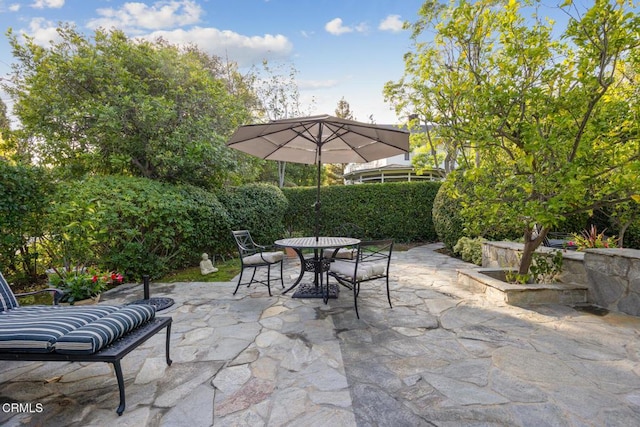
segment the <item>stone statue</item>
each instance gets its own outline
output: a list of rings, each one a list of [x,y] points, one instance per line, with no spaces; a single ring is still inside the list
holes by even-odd
[[[207,253],[203,253],[202,256],[202,260],[200,263],[200,267],[201,273],[202,275],[206,275],[212,273],[217,272],[218,270],[213,264],[211,260],[209,258]]]

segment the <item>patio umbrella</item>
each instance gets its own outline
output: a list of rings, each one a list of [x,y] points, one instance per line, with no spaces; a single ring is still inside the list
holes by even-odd
[[[317,164],[317,188],[315,208],[315,237],[319,236],[320,200],[320,179],[322,163],[364,163],[409,152],[409,133],[391,125],[379,125],[359,122],[326,115],[304,117],[276,120],[260,124],[252,124],[239,127],[227,142],[227,146],[263,159],[308,164]]]

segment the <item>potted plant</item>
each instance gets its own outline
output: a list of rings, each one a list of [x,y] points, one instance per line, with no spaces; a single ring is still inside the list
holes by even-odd
[[[50,274],[49,279],[51,285],[60,289],[65,293],[61,302],[73,305],[78,304],[95,303],[99,301],[100,294],[111,286],[123,283],[123,275],[113,272],[104,272],[92,267],[86,268],[80,267],[72,269],[53,269],[54,274]]]

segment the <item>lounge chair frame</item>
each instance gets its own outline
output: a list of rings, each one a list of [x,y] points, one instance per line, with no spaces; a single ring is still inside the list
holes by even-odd
[[[47,362],[51,361],[72,362],[102,362],[111,363],[114,367],[115,372],[118,384],[120,401],[116,411],[120,417],[124,411],[126,406],[125,397],[125,388],[124,379],[120,362],[122,358],[161,330],[166,328],[166,361],[169,366],[173,363],[170,357],[170,334],[172,321],[172,317],[155,317],[154,319],[143,325],[133,330],[108,346],[93,354],[61,354],[53,352],[47,353],[9,352],[0,351],[0,360],[23,361],[38,361]]]

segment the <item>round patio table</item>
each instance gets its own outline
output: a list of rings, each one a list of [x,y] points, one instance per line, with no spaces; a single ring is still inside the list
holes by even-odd
[[[305,287],[304,297],[312,298],[323,297],[326,301],[329,296],[329,291],[327,288],[327,295],[324,295],[322,279],[322,272],[328,269],[330,260],[322,257],[324,249],[333,249],[337,250],[343,247],[354,246],[362,242],[358,239],[345,237],[301,237],[281,239],[274,242],[276,246],[293,249],[299,257],[301,266],[299,275],[293,285],[286,289],[283,294],[298,286],[305,272],[308,271],[314,273],[314,279],[313,286]],[[305,259],[303,252],[304,249],[313,249],[314,253],[313,258]]]

